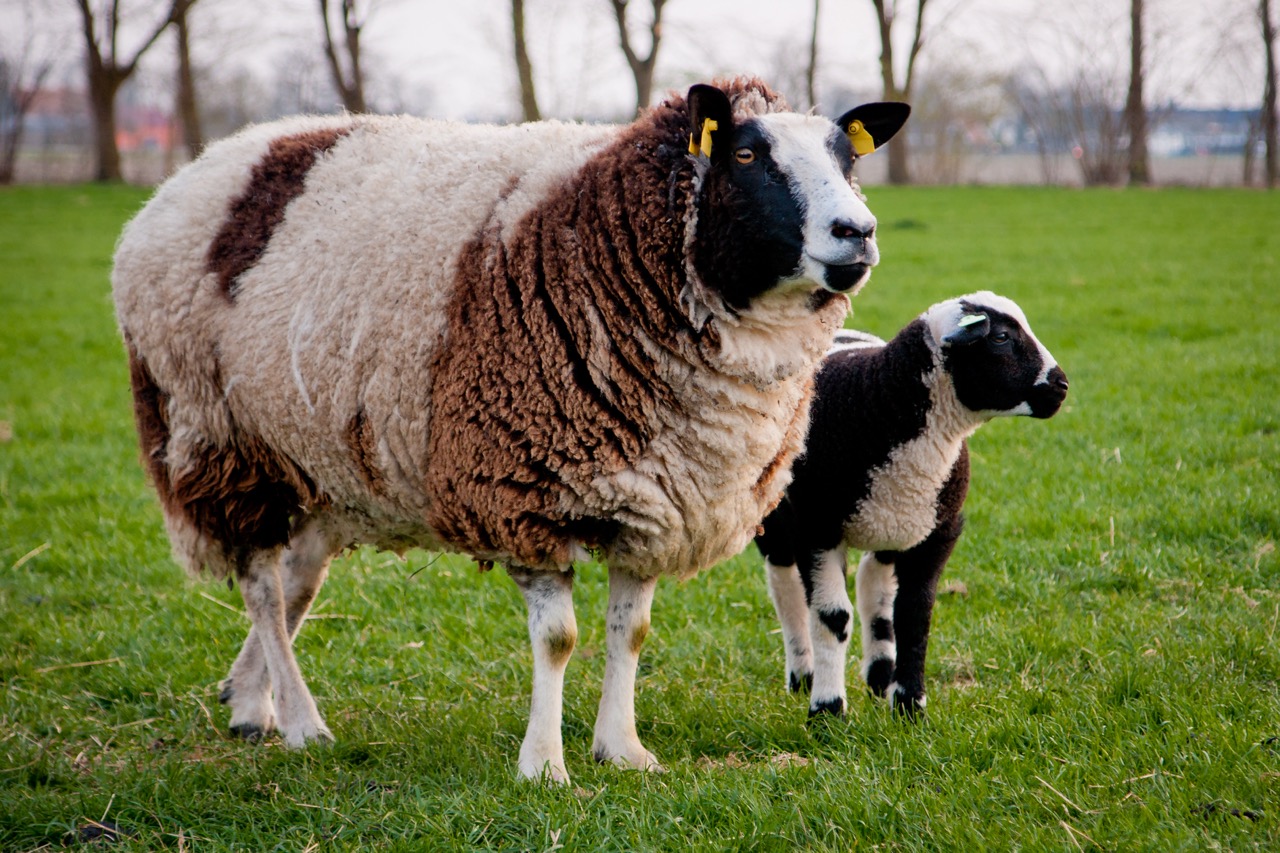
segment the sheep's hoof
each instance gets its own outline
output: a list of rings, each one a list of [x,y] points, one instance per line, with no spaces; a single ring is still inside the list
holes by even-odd
[[[789,676],[788,688],[790,693],[798,693],[809,694],[812,690],[814,676],[812,672],[800,673],[792,672]]]
[[[865,680],[871,693],[875,696],[881,698],[886,696],[894,674],[894,661],[888,658],[876,658],[867,666]]]
[[[267,733],[267,729],[256,724],[248,723],[243,723],[230,726],[229,731],[230,735],[235,738],[241,739],[249,743],[257,743],[263,740]]]
[[[608,763],[624,769],[633,769],[651,773],[665,773],[666,769],[661,765],[654,754],[638,743],[615,754],[603,747],[596,747],[593,751],[593,756],[596,762],[601,764]]]
[[[321,723],[301,726],[287,732],[282,731],[284,742],[286,746],[292,749],[301,749],[316,745],[327,746],[335,743],[335,738],[325,724]]]
[[[845,698],[837,696],[826,700],[811,703],[808,714],[809,720],[813,721],[816,718],[829,719],[833,718],[838,719],[844,718],[846,710]]]
[[[566,769],[562,765],[547,761],[540,767],[526,766],[522,763],[519,769],[521,778],[533,782],[539,782],[557,786],[566,785],[571,781]]]
[[[234,686],[230,677],[222,682],[220,686],[220,691],[218,697],[218,702],[223,705],[230,704],[235,694]]]

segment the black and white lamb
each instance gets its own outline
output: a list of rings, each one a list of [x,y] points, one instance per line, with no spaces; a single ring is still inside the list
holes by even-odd
[[[781,504],[766,518],[756,542],[764,557],[770,593],[783,628],[788,689],[811,691],[809,715],[845,712],[845,659],[853,614],[846,586],[847,549],[863,550],[855,584],[863,647],[862,676],[872,691],[909,716],[925,707],[924,666],[937,582],[962,531],[962,508],[969,484],[968,436],[993,417],[1023,415],[1046,419],[1057,412],[1068,393],[1068,378],[1034,334],[1016,303],[986,291],[936,304],[887,342],[863,333],[841,332],[819,371],[805,449],[793,466],[794,477]]]
[[[237,578],[253,625],[222,691],[234,732],[254,739],[278,727],[289,746],[330,738],[290,647],[336,552],[353,543],[459,551],[504,564],[526,599],[534,665],[531,713],[518,764],[521,775],[566,781],[561,732],[563,678],[578,635],[571,595],[574,563],[594,553],[609,565],[607,662],[593,745],[596,759],[642,768],[659,766],[635,733],[633,683],[658,576],[689,576],[741,550],[787,485],[791,460],[802,447],[814,371],[877,257],[874,218],[851,179],[854,160],[890,138],[907,118],[906,104],[864,104],[835,121],[792,112],[761,81],[741,79],[676,95],[625,127],[549,122],[500,127],[357,115],[296,118],[254,127],[215,145],[164,184],[124,232],[115,258],[114,297],[128,356],[143,457],[158,493],[176,558],[191,571]]]

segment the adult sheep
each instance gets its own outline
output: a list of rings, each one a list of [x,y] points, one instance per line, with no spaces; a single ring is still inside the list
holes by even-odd
[[[548,122],[497,128],[374,116],[307,117],[258,126],[217,144],[163,185],[121,237],[113,277],[118,319],[127,348],[143,456],[158,493],[176,558],[189,570],[238,579],[253,627],[222,688],[234,733],[257,738],[277,726],[289,746],[331,737],[300,674],[290,645],[337,551],[354,543],[460,551],[504,564],[526,600],[534,663],[531,715],[519,757],[520,774],[566,781],[561,735],[562,677],[578,636],[571,595],[574,562],[594,553],[609,565],[608,657],[593,747],[597,760],[657,769],[634,727],[634,677],[658,575],[689,576],[742,549],[786,485],[791,457],[801,448],[814,370],[856,291],[877,261],[874,220],[851,180],[853,161],[896,133],[909,112],[904,104],[866,104],[833,121],[791,112],[761,81],[741,79],[717,86],[698,85],[620,128]]]
[[[810,689],[810,715],[845,713],[845,657],[853,613],[846,587],[846,550],[863,550],[855,582],[863,645],[862,676],[872,691],[910,717],[925,706],[924,665],[937,582],[961,533],[969,476],[967,438],[991,417],[1021,415],[1047,419],[1057,412],[1069,390],[1066,375],[1035,336],[1018,304],[989,292],[981,292],[935,304],[887,343],[864,333],[841,333],[818,373],[806,448],[794,466],[794,477],[781,504],[765,518],[757,543],[764,557],[769,588],[783,631],[788,689]]]

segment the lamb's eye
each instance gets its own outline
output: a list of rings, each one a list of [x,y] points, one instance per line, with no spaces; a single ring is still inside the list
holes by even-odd
[[[1002,344],[1007,343],[1010,339],[1010,335],[1004,331],[998,331],[993,333],[989,337],[990,341],[996,344]]]
[[[743,147],[735,150],[734,155],[735,159],[739,164],[746,165],[751,164],[755,159],[755,153],[749,148]]]

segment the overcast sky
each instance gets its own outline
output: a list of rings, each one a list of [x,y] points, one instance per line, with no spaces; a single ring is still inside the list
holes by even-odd
[[[374,0],[363,37],[374,93],[391,91],[406,108],[452,118],[515,118],[519,103],[510,41],[510,0]],[[921,60],[925,71],[973,77],[1006,73],[1032,64],[1059,78],[1082,65],[1123,80],[1127,68],[1128,0],[932,0],[926,19],[927,45]],[[813,0],[667,0],[655,93],[729,73],[760,73],[800,104]],[[1149,103],[1175,101],[1192,105],[1256,106],[1262,94],[1261,40],[1251,19],[1257,0],[1147,0]],[[609,0],[525,0],[528,38],[542,111],[555,117],[624,117],[634,104],[633,83],[621,53]],[[219,70],[246,66],[265,78],[302,53],[319,54],[320,34],[315,0],[200,0],[196,14],[197,62]],[[879,87],[879,44],[871,0],[821,0],[818,93],[850,88],[874,94]],[[76,74],[77,16],[73,0],[0,0],[0,50],[13,51],[23,4],[36,10],[38,28],[61,29],[68,74]],[[121,0],[127,14],[124,49],[162,4],[158,0]],[[639,50],[648,51],[645,23],[649,0],[631,0]],[[172,65],[172,48],[162,43],[150,55],[146,65],[159,75]],[[911,15],[905,10],[895,35],[910,39]],[[830,113],[847,104],[819,104]]]

